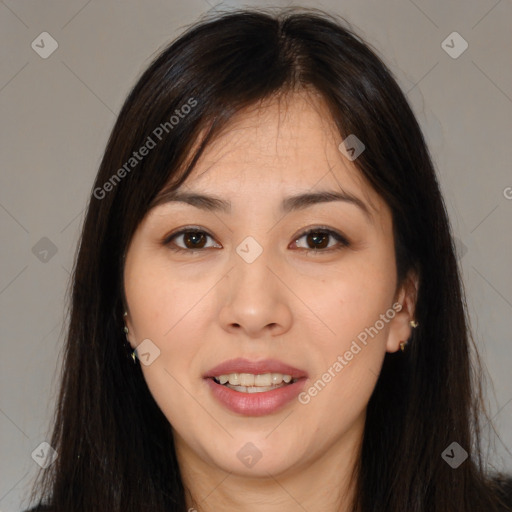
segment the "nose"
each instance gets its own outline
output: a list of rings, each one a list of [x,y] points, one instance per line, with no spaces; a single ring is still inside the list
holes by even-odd
[[[234,266],[223,281],[221,305],[219,312],[219,320],[223,329],[232,333],[243,333],[246,337],[255,338],[281,335],[288,331],[292,324],[293,316],[289,305],[293,295],[287,286],[285,277],[275,261],[271,262],[265,251],[254,261],[249,264],[236,254]]]

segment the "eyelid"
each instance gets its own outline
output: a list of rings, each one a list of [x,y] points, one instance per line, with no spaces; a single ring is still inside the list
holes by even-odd
[[[348,247],[351,245],[350,241],[342,234],[336,230],[333,229],[326,226],[319,225],[305,228],[293,237],[292,243],[296,242],[300,239],[312,233],[321,233],[325,235],[329,235],[337,241],[340,245],[324,249],[317,249],[297,248],[304,252],[317,254],[328,253]],[[213,239],[215,238],[205,229],[198,226],[184,226],[164,237],[161,243],[165,246],[170,246],[173,239],[187,233],[201,233]],[[176,246],[169,248],[176,252],[197,253],[211,248],[212,247],[193,249],[182,248]]]

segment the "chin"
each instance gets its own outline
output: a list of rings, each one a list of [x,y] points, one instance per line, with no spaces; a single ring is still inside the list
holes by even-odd
[[[284,446],[280,440],[264,439],[272,429],[256,434],[241,435],[226,439],[225,445],[216,445],[213,454],[209,449],[211,462],[218,467],[227,472],[246,477],[263,478],[268,478],[269,474],[275,477],[279,474],[284,473],[301,460],[305,460],[298,446]]]

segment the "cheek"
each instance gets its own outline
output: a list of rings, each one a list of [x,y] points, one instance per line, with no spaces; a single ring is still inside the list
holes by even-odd
[[[184,390],[190,387],[188,383],[194,364],[194,358],[199,353],[201,336],[194,332],[198,327],[198,315],[202,312],[199,292],[174,277],[152,258],[143,259],[133,258],[125,272],[125,288],[133,329],[132,335],[134,347],[149,340],[155,345],[150,345],[157,355],[148,366],[144,364],[142,355],[139,363],[150,392],[164,414],[172,424],[182,422],[183,411],[187,411],[187,415],[197,415],[201,412],[194,410],[195,403]],[[143,260],[145,264],[137,264]]]
[[[205,288],[187,286],[187,282],[175,278],[160,265],[152,264],[149,258],[141,265],[133,265],[131,275],[138,278],[130,279],[129,275],[125,282],[126,295],[134,328],[133,334],[137,345],[148,339],[157,347],[158,356],[148,365],[140,364],[147,385],[156,402],[171,424],[176,425],[187,425],[202,414],[199,406],[185,390],[189,390],[191,377],[196,366],[194,362],[205,338],[200,334],[201,320],[205,315],[204,302],[200,300]]]
[[[299,292],[304,296],[309,297],[308,303],[325,325],[328,339],[338,348],[343,348],[344,344],[357,337],[364,329],[374,325],[377,320],[391,308],[395,293],[396,277],[394,267],[394,260],[375,254],[370,253],[364,257],[356,255],[345,265],[330,272],[328,278],[324,278],[313,289],[309,288],[309,293],[305,288]],[[387,331],[387,326],[381,330]],[[311,281],[307,284],[311,287]]]
[[[204,331],[201,325],[202,311],[200,305],[193,301],[184,300],[175,301],[176,294],[171,293],[167,295],[152,294],[147,300],[142,300],[144,296],[140,297],[141,301],[136,310],[137,302],[133,301],[135,314],[134,321],[136,328],[134,333],[139,344],[145,339],[149,339],[158,347],[159,355],[154,364],[155,368],[160,367],[181,380],[183,376],[190,378],[189,371],[195,358],[204,342]]]
[[[392,308],[395,286],[394,260],[376,254],[373,258],[360,259],[331,274],[330,279],[323,282],[314,292],[308,295],[312,298],[311,309],[316,312],[324,325],[323,334],[315,337],[315,349],[318,360],[319,373],[315,377],[311,391],[305,399],[316,403],[313,407],[318,407],[318,414],[335,402],[340,404],[340,408],[332,411],[333,417],[340,415],[339,421],[349,411],[359,411],[364,408],[374,388],[386,351],[386,342],[391,321],[395,313]]]
[[[195,286],[188,280],[184,279],[179,271],[169,269],[161,259],[142,253],[134,257],[127,265],[125,272],[125,291],[135,332],[138,339],[149,338],[154,338],[165,342],[167,338],[174,336],[181,323],[188,323],[190,315],[201,311],[200,300],[202,292],[204,296],[204,287]]]
[[[392,302],[392,293],[381,290],[377,294],[375,288],[361,287],[361,280],[356,280],[353,288],[346,282],[337,287],[335,282],[329,292],[337,295],[337,300],[325,300],[327,305],[322,317],[329,326],[328,335],[316,336],[312,354],[318,373],[312,377],[299,400],[307,415],[316,424],[316,428],[326,440],[348,429],[364,412],[376,384],[386,352],[386,343],[390,322],[393,317]],[[382,314],[387,321],[382,320]]]

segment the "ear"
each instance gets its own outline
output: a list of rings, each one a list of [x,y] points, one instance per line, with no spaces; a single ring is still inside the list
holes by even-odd
[[[411,270],[407,275],[402,284],[397,290],[394,303],[398,303],[402,306],[395,316],[390,322],[390,327],[387,340],[386,348],[387,352],[393,353],[399,350],[401,342],[406,342],[411,336],[413,327],[410,325],[410,321],[415,319],[414,315],[416,306],[419,281],[417,273]]]

